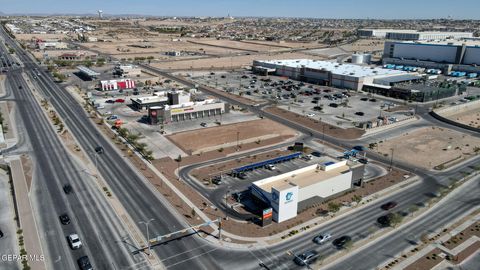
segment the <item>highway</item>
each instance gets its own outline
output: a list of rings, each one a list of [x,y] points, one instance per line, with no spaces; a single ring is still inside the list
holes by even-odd
[[[134,265],[143,261],[141,255],[131,255],[127,246],[121,241],[126,235],[122,226],[91,179],[68,154],[56,135],[56,131],[51,127],[21,75],[21,70],[9,72],[8,83],[14,92],[15,99],[19,101],[18,109],[32,145],[36,167],[34,196],[42,231],[42,238],[45,242],[44,250],[48,250],[48,257],[54,260],[61,259],[51,269],[74,269],[74,261],[78,255],[59,243],[65,243],[64,236],[68,231],[58,223],[58,213],[66,211],[72,214],[73,220],[71,225],[84,241],[85,247],[80,251],[87,253],[92,260],[96,269],[129,269]],[[425,174],[425,180],[387,199],[380,200],[333,222],[319,227],[312,232],[268,248],[232,249],[209,243],[196,236],[190,236],[168,242],[152,248],[168,269],[259,269],[258,262],[263,262],[270,269],[294,269],[291,257],[284,254],[290,249],[298,253],[315,247],[324,256],[335,252],[331,245],[317,247],[310,241],[314,234],[324,231],[328,231],[335,235],[350,234],[356,240],[372,227],[376,218],[383,212],[378,205],[388,200],[395,200],[399,202],[398,210],[406,209],[412,204],[428,200],[428,194],[438,188],[438,184],[448,184],[450,177],[460,177],[460,172],[469,169],[465,167],[479,161],[474,160],[441,176],[432,177]],[[181,216],[173,210],[165,198],[151,191],[144,178],[140,176],[128,162],[103,136],[99,135],[94,125],[74,98],[53,82],[46,72],[20,53],[20,58],[25,63],[25,73],[41,72],[36,82],[40,91],[58,112],[71,132],[86,151],[91,150],[98,145],[102,145],[106,153],[98,156],[98,169],[112,191],[113,195],[117,197],[132,219],[136,223],[154,218],[150,228],[150,235],[159,235],[180,229],[186,226]],[[442,226],[442,220],[449,220],[459,216],[465,211],[440,211],[434,215],[439,217],[439,223],[430,224],[428,230]],[[446,202],[449,210],[452,206],[464,210],[472,207],[472,201],[460,201],[459,205],[453,204],[459,200],[453,199]],[[75,190],[74,194],[66,196],[60,188],[66,181],[70,182]],[[383,243],[393,245],[399,239],[388,239]],[[370,264],[381,263],[380,258],[372,258]],[[355,265],[358,258],[351,258],[345,261]],[[310,134],[309,130],[295,127],[306,134]],[[474,190],[462,197],[466,200]],[[23,51],[12,43],[18,52]],[[419,232],[427,228],[416,228]],[[320,136],[314,132],[312,136]]]

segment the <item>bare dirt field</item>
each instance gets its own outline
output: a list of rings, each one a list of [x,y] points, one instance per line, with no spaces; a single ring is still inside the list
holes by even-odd
[[[326,58],[319,56],[313,56],[297,52],[292,53],[275,53],[257,54],[236,56],[218,57],[210,58],[198,59],[194,61],[190,60],[178,61],[173,61],[157,63],[152,63],[152,66],[159,68],[166,69],[185,70],[193,68],[196,69],[227,69],[230,67],[239,67],[248,66],[252,65],[253,60],[262,60],[285,59],[308,59],[321,60]]]
[[[352,52],[359,52],[372,51],[383,50],[384,48],[384,42],[383,40],[369,39],[361,39],[351,44],[341,46],[342,49]]]
[[[398,137],[379,143],[377,151],[382,154],[391,156],[392,148],[394,153],[394,162],[397,160],[425,168],[430,169],[443,164],[470,158],[476,154],[474,150],[480,147],[480,139],[472,136],[463,134],[453,130],[435,127],[428,127],[419,129],[413,132],[404,134]]]
[[[204,39],[199,39],[201,40],[191,40],[191,42],[214,46],[219,46],[237,49],[242,50],[247,50],[259,52],[276,51],[281,50],[285,50],[285,48],[274,47],[267,44],[258,44],[237,41],[229,40]]]
[[[33,38],[45,40],[62,40],[70,37],[66,34],[16,34],[15,36],[17,40],[24,41],[29,41]]]
[[[448,116],[448,119],[473,127],[480,128],[480,108],[476,107],[477,108],[472,108],[459,113]]]
[[[224,147],[233,146],[237,145],[237,138],[239,145],[277,137],[285,137],[285,139],[297,135],[294,131],[282,125],[267,119],[260,119],[262,120],[257,120],[208,128],[192,131],[182,132],[167,136],[168,140],[169,139],[185,152],[190,153],[201,151],[210,151]]]

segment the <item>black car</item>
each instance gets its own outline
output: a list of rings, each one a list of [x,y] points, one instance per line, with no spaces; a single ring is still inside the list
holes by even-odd
[[[392,213],[388,213],[390,214],[384,215],[382,216],[377,219],[377,221],[381,228],[382,227],[389,227],[391,225],[391,221],[393,217],[394,214]]]
[[[318,258],[318,252],[314,250],[312,250],[302,254],[295,257],[294,262],[298,265],[303,266],[308,265],[315,262]]]
[[[368,159],[364,158],[360,158],[359,160],[358,158],[358,162],[364,164],[368,164]]]
[[[378,101],[374,98],[369,99],[370,102],[376,102]]]
[[[368,98],[362,98],[359,100],[364,101],[368,101]]]
[[[105,103],[110,103],[111,104],[115,103],[115,101],[110,99],[108,100],[106,100]]]
[[[0,238],[3,238],[4,234],[3,231],[0,230]]]
[[[207,125],[207,123],[203,122],[199,124],[201,125],[199,126],[206,127]]]
[[[89,260],[88,256],[83,256],[78,259],[77,262],[81,270],[92,270],[93,268]]]
[[[63,186],[63,189],[66,194],[70,194],[73,190],[71,186],[72,185],[66,184]]]
[[[335,247],[339,248],[339,249],[344,247],[345,245],[346,244],[351,241],[351,237],[346,235],[332,241],[332,243]]]
[[[61,215],[60,214],[59,218],[61,222],[63,225],[67,225],[70,224],[70,220],[69,216],[66,213]]]
[[[104,148],[102,146],[98,146],[95,148],[95,152],[98,154],[103,154],[104,152]]]
[[[364,112],[355,112],[355,115],[362,116],[364,116]]]
[[[217,176],[213,178],[212,181],[213,184],[218,185],[222,184],[222,178],[221,176]]]
[[[381,204],[381,209],[385,210],[389,210],[397,206],[397,203],[393,201],[391,201],[386,203],[382,205]]]
[[[339,107],[338,106],[338,104],[334,103],[330,103],[329,106],[335,108]]]

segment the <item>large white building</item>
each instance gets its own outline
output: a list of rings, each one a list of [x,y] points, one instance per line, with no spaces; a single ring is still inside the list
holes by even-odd
[[[257,60],[253,61],[253,70],[272,70],[276,75],[288,77],[292,79],[322,84],[346,89],[361,90],[365,83],[372,83],[375,78],[390,76],[404,75],[406,72],[366,66],[333,62],[304,59],[298,59],[294,60]]]
[[[448,42],[444,41],[414,42],[401,42],[387,41],[384,46],[383,63],[411,65],[421,67],[441,68],[446,73],[452,70],[456,70],[470,72],[480,72],[480,42],[476,40],[464,40],[462,41],[452,41]]]
[[[408,40],[412,41],[431,40],[437,40],[456,39],[469,38],[473,37],[473,33],[467,32],[447,32],[431,31],[425,32],[414,30],[390,29],[360,29],[357,36],[367,38],[380,38],[396,40]]]
[[[280,222],[296,217],[300,205],[308,200],[317,199],[321,200],[348,190],[352,188],[353,174],[352,168],[347,164],[347,160],[342,161],[328,161],[321,164],[315,164],[292,171],[257,181],[252,183],[251,188],[252,195],[258,199],[271,206],[273,213],[273,221]],[[363,176],[363,167],[359,166],[361,170]]]

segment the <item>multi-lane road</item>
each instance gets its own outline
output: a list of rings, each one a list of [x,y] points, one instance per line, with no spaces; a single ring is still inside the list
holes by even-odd
[[[90,257],[96,269],[139,269],[146,265],[144,254],[132,255],[131,250],[135,244],[124,221],[116,215],[93,177],[68,153],[34,97],[21,72],[37,77],[29,76],[39,95],[48,100],[64,121],[66,126],[93,161],[94,155],[92,151],[98,144],[104,147],[106,153],[98,156],[98,169],[103,178],[134,223],[154,219],[150,225],[150,236],[165,234],[188,226],[164,197],[152,191],[147,182],[110,143],[99,133],[78,102],[63,89],[54,83],[47,72],[22,53],[22,49],[5,34],[2,28],[2,35],[15,51],[25,67],[9,71],[7,83],[15,97],[19,114],[31,145],[35,164],[35,178],[31,196],[40,226],[39,231],[48,260],[48,266],[52,269],[74,269],[75,260],[85,253]],[[317,228],[309,233],[273,246],[244,249],[233,249],[209,242],[195,235],[180,238],[152,248],[167,269],[259,269],[260,261],[271,269],[292,269],[294,265],[290,256],[286,255],[287,249],[299,253],[315,247],[323,256],[337,252],[331,245],[316,246],[310,241],[313,235],[327,230],[336,236],[347,234],[358,240],[374,226],[375,220],[383,211],[378,206],[387,200],[399,201],[399,209],[406,209],[413,204],[428,200],[429,194],[441,184],[447,184],[451,178],[461,178],[461,171],[469,170],[468,166],[479,161],[471,161],[445,174],[432,176],[425,173],[423,182],[409,187],[387,199],[381,200]],[[419,238],[424,231],[438,228],[479,203],[474,200],[474,192],[478,185],[473,185],[463,196],[450,198],[444,202],[444,207],[423,219],[421,225],[400,229],[397,237],[384,239],[377,247],[383,249],[380,257],[350,257],[343,263],[362,266],[354,269],[369,269],[397,252],[403,247],[397,242],[408,237]],[[64,236],[72,232],[79,233],[85,246],[79,251],[69,251]],[[266,116],[314,137],[321,135],[295,124],[262,112]],[[63,227],[58,220],[58,214],[68,212],[72,218],[72,224]],[[61,188],[66,182],[72,185],[75,193],[66,195]],[[350,144],[330,137],[326,139],[333,143]],[[250,108],[261,113],[260,108]]]

